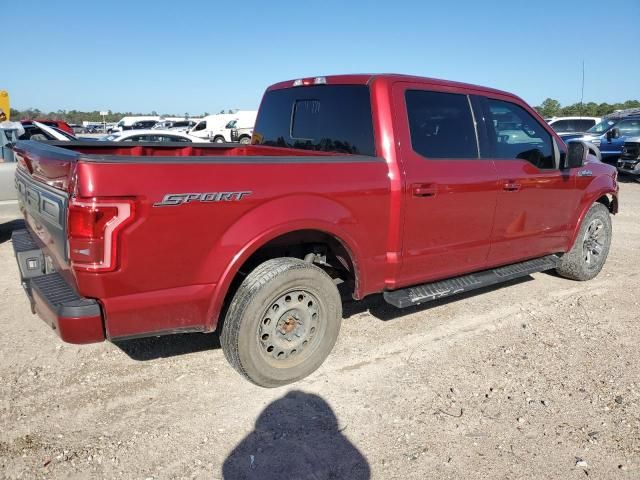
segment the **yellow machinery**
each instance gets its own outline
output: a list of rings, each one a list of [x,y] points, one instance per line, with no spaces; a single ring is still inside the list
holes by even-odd
[[[0,121],[10,120],[10,107],[9,96],[8,92],[4,90],[0,90]]]

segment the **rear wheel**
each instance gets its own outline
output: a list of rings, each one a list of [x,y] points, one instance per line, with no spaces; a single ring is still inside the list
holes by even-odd
[[[280,258],[264,262],[250,273],[238,289],[230,305],[222,327],[221,342],[226,358],[237,371],[255,384],[265,387],[276,387],[296,381],[310,374],[320,366],[333,348],[340,328],[342,312],[341,299],[333,280],[324,271],[312,264],[293,258]]]
[[[564,277],[580,281],[589,280],[597,276],[604,265],[610,248],[612,229],[610,214],[606,206],[600,203],[595,203],[591,207],[584,218],[574,245],[571,250],[562,257],[556,271]]]
[[[213,141],[215,143],[224,143],[225,141],[224,137],[220,136],[216,136]]]

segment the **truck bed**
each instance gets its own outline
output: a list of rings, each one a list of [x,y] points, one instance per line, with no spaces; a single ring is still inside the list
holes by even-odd
[[[53,187],[68,190],[71,166],[80,159],[90,162],[114,163],[169,162],[196,163],[219,162],[221,157],[244,157],[243,161],[259,161],[270,160],[274,162],[285,162],[292,157],[344,157],[345,154],[264,146],[217,144],[208,142],[187,144],[180,142],[163,143],[153,142],[138,142],[134,143],[120,142],[86,141],[69,142],[63,141],[29,141],[18,141],[14,149],[21,165],[33,175]],[[354,162],[363,156],[350,155]],[[364,157],[366,161],[372,157]]]
[[[390,213],[388,165],[382,157],[340,154],[259,146],[236,146],[209,144],[134,144],[95,142],[46,142],[26,141],[17,143],[15,150],[19,163],[17,180],[28,226],[38,246],[53,263],[53,267],[83,298],[99,298],[106,318],[105,333],[108,338],[119,338],[164,331],[183,330],[211,330],[215,328],[223,294],[231,280],[229,273],[242,264],[256,247],[293,230],[312,227],[342,240],[348,250],[359,252],[357,266],[367,280],[357,286],[363,290],[380,289],[384,282],[387,229],[366,229],[363,225],[388,225]],[[116,270],[100,273],[80,271],[70,267],[66,228],[68,205],[78,199],[90,202],[92,198],[130,200],[135,210],[134,219],[119,236],[118,264]],[[165,201],[169,197],[186,198],[190,200],[173,203]],[[242,191],[242,198],[233,197]]]

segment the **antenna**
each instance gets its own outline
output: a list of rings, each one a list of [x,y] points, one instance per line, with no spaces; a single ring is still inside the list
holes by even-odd
[[[581,93],[580,102],[579,115],[582,116],[583,108],[584,88],[585,78],[585,63],[583,58],[582,65],[582,74]]]

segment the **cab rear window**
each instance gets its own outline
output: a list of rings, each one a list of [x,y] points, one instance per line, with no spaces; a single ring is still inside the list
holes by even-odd
[[[270,146],[352,154],[375,156],[374,140],[369,89],[363,85],[316,85],[295,87],[267,92],[264,97],[254,131],[254,143]]]

